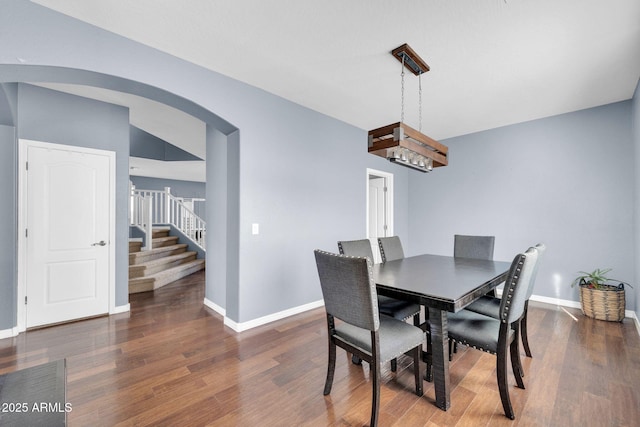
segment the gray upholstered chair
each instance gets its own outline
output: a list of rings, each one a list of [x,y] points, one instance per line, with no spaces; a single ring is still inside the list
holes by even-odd
[[[390,261],[404,258],[404,254],[401,242],[398,236],[394,236],[390,237],[378,238],[378,243],[382,260],[382,262]]]
[[[541,260],[546,249],[545,245],[540,243],[535,246],[535,248],[538,252],[538,259],[534,269],[531,282],[527,290],[525,303],[524,314],[520,323],[521,337],[526,356],[531,358],[532,356],[528,340],[527,323],[528,308],[529,300],[533,292],[538,269]],[[465,309],[468,310],[498,319],[500,311],[500,298],[493,297],[488,295],[482,297],[471,304]]]
[[[381,256],[383,262],[396,260],[404,258],[404,253],[401,241],[398,236],[392,236],[390,237],[378,238],[378,244]],[[429,324],[429,311],[427,306],[424,310],[425,321],[420,325],[427,335],[427,348],[426,352],[428,356],[432,354]],[[425,373],[425,379],[430,382],[432,379],[432,370],[430,364]],[[419,325],[419,319],[414,318],[414,324]]]
[[[515,415],[510,401],[507,377],[507,351],[509,351],[513,373],[518,387],[524,389],[519,351],[519,325],[524,312],[527,293],[537,261],[538,253],[533,247],[522,254],[517,254],[512,263],[506,282],[500,305],[499,319],[494,318],[466,310],[448,315],[448,334],[450,340],[493,354],[497,355],[497,382],[504,411],[506,416],[511,419],[515,419]]]
[[[420,326],[420,306],[409,302],[389,297],[378,295],[378,306],[380,313],[393,317],[400,320],[404,320],[413,316],[413,322],[415,326]],[[373,254],[370,242],[367,238],[362,240],[342,241],[338,242],[339,253],[350,256],[367,257],[373,261]]]
[[[455,234],[454,237],[454,257],[480,259],[492,260],[493,258],[495,240],[495,236],[484,236],[462,235]]]
[[[419,305],[389,297],[378,295],[378,305],[379,313],[401,320],[405,320],[413,316],[413,324],[420,327],[420,313],[421,309]],[[359,257],[368,257],[373,262],[374,259],[370,241],[367,239],[344,241],[338,241],[338,246],[340,254]],[[397,368],[396,359],[391,360],[391,369],[395,372]],[[354,354],[351,361],[355,364],[360,364],[361,362]]]
[[[370,426],[377,426],[380,398],[381,364],[406,353],[413,358],[416,395],[420,396],[424,393],[419,371],[419,363],[424,332],[419,328],[397,319],[378,314],[376,287],[372,279],[372,261],[365,257],[352,257],[314,250],[327,316],[328,338],[328,366],[324,392],[327,396],[331,391],[335,369],[337,346],[369,363],[372,388],[372,405]]]
[[[460,235],[456,234],[454,237],[454,257],[459,258],[465,258],[491,260],[493,259],[495,242],[495,236]],[[454,353],[457,349],[455,343],[449,341],[449,359],[451,362]],[[489,294],[490,296],[495,297],[495,292],[492,290]]]

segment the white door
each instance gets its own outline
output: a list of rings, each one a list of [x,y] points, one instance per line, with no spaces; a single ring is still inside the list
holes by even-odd
[[[370,177],[369,182],[369,238],[386,237],[386,226],[387,222],[386,217],[386,212],[385,179],[381,177]]]
[[[83,318],[108,313],[109,309],[111,262],[109,244],[112,220],[111,194],[113,153],[58,145],[29,142],[27,146],[26,200],[26,256],[25,265],[26,299],[26,326],[31,327]]]
[[[370,239],[374,256],[374,262],[379,263],[381,260],[377,243],[377,238],[391,236],[393,232],[392,227],[392,175],[378,171],[368,170],[367,176],[368,187],[367,204],[368,202],[367,223],[368,238]]]

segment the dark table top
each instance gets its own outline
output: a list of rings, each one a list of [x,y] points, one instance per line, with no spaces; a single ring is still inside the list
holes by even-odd
[[[504,281],[507,275],[511,263],[501,261],[483,260],[434,255],[421,255],[374,265],[372,270],[379,294],[409,300],[430,307],[453,312],[457,312]]]

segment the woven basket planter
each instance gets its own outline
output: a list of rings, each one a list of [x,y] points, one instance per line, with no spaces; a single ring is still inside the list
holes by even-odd
[[[580,284],[580,296],[582,311],[586,316],[601,320],[621,322],[625,316],[625,290],[622,284],[618,286],[605,285],[601,285],[599,289],[590,288],[588,285]]]

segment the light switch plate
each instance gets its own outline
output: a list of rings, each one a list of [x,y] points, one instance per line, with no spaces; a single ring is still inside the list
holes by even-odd
[[[252,234],[254,235],[258,235],[259,233],[259,224],[257,223],[253,223],[252,226]]]

